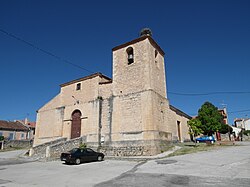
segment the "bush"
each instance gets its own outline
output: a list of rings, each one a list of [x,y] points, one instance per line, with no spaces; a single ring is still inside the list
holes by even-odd
[[[0,141],[3,141],[4,140],[4,136],[0,136]]]
[[[88,146],[84,143],[80,143],[79,147],[80,149],[84,149]]]
[[[250,130],[245,130],[243,133],[244,135],[249,136],[250,136]]]

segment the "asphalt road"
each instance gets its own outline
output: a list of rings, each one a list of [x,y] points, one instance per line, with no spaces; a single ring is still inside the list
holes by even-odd
[[[27,158],[23,156],[27,151],[28,150],[14,150],[16,151],[0,152],[0,168],[1,170],[1,166],[8,165],[12,165],[21,164],[29,162],[33,162],[35,160],[28,158],[27,160]]]
[[[241,146],[227,147],[217,150],[161,159],[156,159],[143,162],[112,160],[107,160],[100,162],[87,163],[79,165],[66,165],[59,161],[45,162],[35,162],[7,165],[1,165],[1,152],[0,155],[0,186],[82,186],[86,187],[90,186],[103,187],[128,187],[132,186],[139,187],[158,187],[203,186],[250,187],[250,141]]]
[[[205,186],[246,187],[250,187],[250,142],[245,142],[240,146],[227,147],[222,149],[180,156],[173,157],[165,159],[152,160],[138,165],[131,170],[112,180],[96,185],[98,187],[107,187],[118,186],[125,187],[129,186],[148,187],[163,187],[170,186],[168,187],[183,186]]]

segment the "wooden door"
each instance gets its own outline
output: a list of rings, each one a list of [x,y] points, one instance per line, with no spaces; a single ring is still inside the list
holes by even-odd
[[[77,111],[74,111],[72,115],[72,119],[71,132],[71,139],[76,138],[81,136],[81,113],[78,109]]]
[[[178,136],[178,140],[181,141],[181,132],[180,121],[177,121],[177,130]]]

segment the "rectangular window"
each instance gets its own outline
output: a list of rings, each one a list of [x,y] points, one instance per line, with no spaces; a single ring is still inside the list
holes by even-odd
[[[22,133],[21,135],[21,139],[24,139],[25,138],[25,134]]]
[[[3,132],[0,132],[0,136],[3,136]]]
[[[13,140],[14,138],[14,133],[9,133],[9,140]]]
[[[76,90],[80,90],[81,88],[81,83],[78,83],[76,86]]]

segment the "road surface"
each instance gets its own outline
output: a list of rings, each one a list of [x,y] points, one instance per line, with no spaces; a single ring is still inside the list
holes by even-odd
[[[82,186],[86,187],[90,186],[103,187],[132,187],[164,187],[168,186],[172,187],[189,186],[205,186],[250,187],[250,142],[246,142],[241,146],[230,146],[220,149],[211,151],[179,156],[160,159],[156,159],[142,162],[115,160],[107,160],[100,162],[85,163],[80,165],[67,165],[59,161],[45,162],[27,162],[27,160],[22,163],[14,164],[5,164],[1,164],[9,159],[0,153],[0,186],[12,187],[19,186],[42,186]],[[20,160],[12,155],[9,161],[13,161],[13,159]]]

